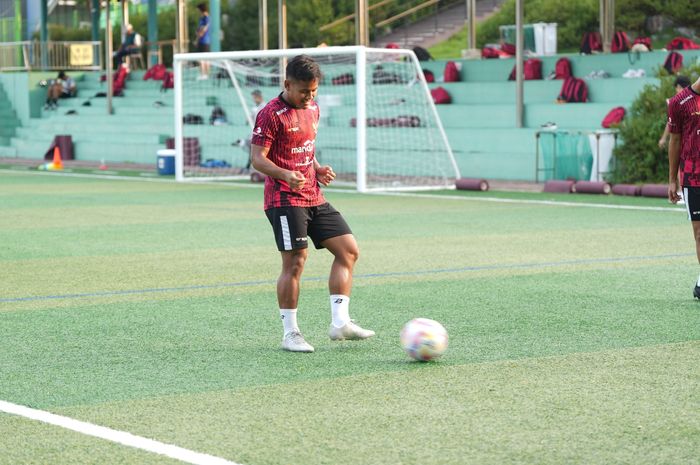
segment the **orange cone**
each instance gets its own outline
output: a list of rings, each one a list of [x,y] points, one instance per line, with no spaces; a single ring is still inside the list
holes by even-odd
[[[58,170],[59,170],[63,169],[63,166],[59,147],[57,145],[54,149],[53,160],[53,169]]]

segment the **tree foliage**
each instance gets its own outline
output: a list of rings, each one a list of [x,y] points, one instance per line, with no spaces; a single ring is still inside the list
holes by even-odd
[[[524,7],[524,24],[540,22],[557,23],[558,41],[558,48],[564,50],[578,49],[584,32],[599,30],[599,0],[529,0]],[[667,17],[675,26],[695,28],[700,24],[700,10],[697,6],[697,0],[615,0],[615,22],[617,30],[624,30],[633,38],[638,35],[651,36],[648,19],[653,16],[660,15]],[[500,11],[480,24],[477,31],[477,43],[479,47],[499,41],[499,25],[515,25],[515,0],[507,0],[501,7]]]

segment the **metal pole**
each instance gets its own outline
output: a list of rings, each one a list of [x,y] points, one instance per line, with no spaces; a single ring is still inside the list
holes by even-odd
[[[121,22],[121,43],[124,43],[126,36],[126,26],[129,22],[129,15],[128,0],[122,0],[121,3],[121,17],[122,21]]]
[[[48,28],[47,26],[48,12],[48,8],[47,4],[48,0],[40,0],[40,6],[41,10],[40,15],[40,44],[41,66],[42,70],[44,70],[48,67],[47,52]]]
[[[367,117],[366,112],[366,49],[362,48],[357,52],[356,73],[357,91],[356,113],[357,123],[356,127],[357,161],[357,172],[356,176],[357,190],[360,192],[366,192],[367,188],[367,176],[366,163],[367,157],[366,148],[366,121]]]
[[[466,14],[467,36],[467,49],[471,50],[472,49],[476,48],[476,8],[475,6],[476,0],[466,0]]]
[[[187,53],[188,49],[188,44],[186,4],[186,0],[176,0],[176,35],[177,53]]]
[[[91,0],[91,40],[95,42],[99,40],[99,31],[100,9],[100,0]]]
[[[221,51],[221,30],[220,26],[221,18],[221,13],[220,0],[210,0],[209,4],[210,8],[210,28],[211,50],[213,52],[217,52]]]
[[[367,0],[356,0],[355,22],[356,38],[356,45],[362,45],[367,46],[369,45],[368,22],[368,17]]]
[[[14,7],[14,39],[17,43],[22,41],[22,19],[21,0],[15,0]],[[16,55],[17,63],[23,63],[23,54],[21,49],[18,49]],[[3,40],[2,36],[0,34],[0,40]]]
[[[516,83],[516,128],[523,128],[523,44],[523,0],[516,0]]]
[[[112,106],[113,84],[112,71],[113,73],[112,64],[113,43],[112,38],[112,31],[110,15],[111,5],[111,0],[107,0],[106,5],[106,11],[105,15],[106,19],[105,30],[105,61],[106,71],[107,93],[107,113],[112,115],[113,111]]]
[[[278,39],[279,49],[287,49],[287,19],[286,4],[286,0],[278,0]]]
[[[608,29],[609,42],[611,41],[615,33],[615,0],[608,0],[608,23],[609,31]]]
[[[157,12],[157,0],[148,0],[148,36],[149,48],[147,55],[148,67],[158,64],[158,43],[157,45],[158,37]]]
[[[267,0],[259,0],[259,48],[262,50],[268,50],[268,21]]]
[[[15,0],[14,5],[14,23],[15,21],[14,30],[14,40],[18,42],[22,41],[22,19],[21,0]]]

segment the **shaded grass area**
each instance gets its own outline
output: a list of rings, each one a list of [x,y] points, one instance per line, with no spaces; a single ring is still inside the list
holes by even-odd
[[[351,305],[352,315],[378,335],[365,343],[331,343],[326,336],[329,318],[326,278],[331,257],[324,251],[310,251],[299,309],[301,329],[318,351],[312,355],[290,354],[279,350],[281,334],[274,287],[280,263],[262,207],[261,190],[228,186],[135,182],[1,173],[0,182],[0,322],[0,399],[61,413],[251,465],[281,463],[428,463],[693,463],[699,455],[697,355],[700,350],[700,306],[690,298],[697,271],[690,228],[683,215],[665,211],[625,210],[485,202],[474,199],[421,198],[328,193],[328,198],[344,213],[358,238],[362,250]],[[1,463],[169,463],[154,456],[0,414],[0,435],[13,445]],[[399,346],[398,333],[404,323],[417,315],[437,319],[449,330],[450,348],[438,364],[410,363]],[[509,193],[513,198],[540,199],[548,196]],[[622,199],[627,206],[654,199]]]

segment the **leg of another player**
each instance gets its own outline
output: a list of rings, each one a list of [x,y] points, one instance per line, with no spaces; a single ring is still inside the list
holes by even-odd
[[[354,266],[359,256],[359,249],[353,234],[346,234],[325,240],[321,245],[332,253],[334,258],[329,277],[329,286],[332,321],[330,326],[329,335],[332,340],[350,340],[365,339],[374,335],[374,331],[363,329],[352,321],[349,316],[349,300],[351,291]]]
[[[281,252],[282,258],[282,270],[277,282],[277,293],[281,319],[283,325],[284,335],[282,343],[282,347],[286,350],[294,352],[313,352],[314,348],[305,341],[299,330],[297,322],[297,308],[300,284],[302,274],[307,256],[307,248]]]
[[[696,245],[696,253],[698,260],[699,265],[700,263],[700,221],[691,221]],[[694,297],[700,299],[700,275],[694,289],[693,293]]]

